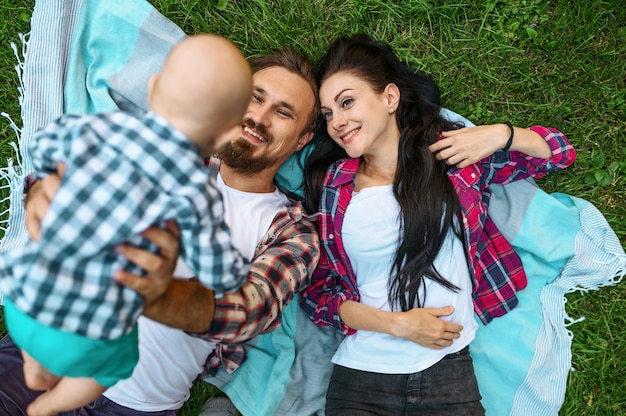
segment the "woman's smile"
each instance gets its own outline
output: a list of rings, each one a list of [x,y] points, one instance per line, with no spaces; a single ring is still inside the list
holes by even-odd
[[[360,128],[356,128],[344,134],[339,137],[345,146],[349,144],[353,141],[360,130]]]

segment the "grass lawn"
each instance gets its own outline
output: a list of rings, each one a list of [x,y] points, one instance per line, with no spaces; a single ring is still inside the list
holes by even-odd
[[[539,182],[546,190],[563,192],[589,200],[603,212],[625,247],[626,243],[626,113],[626,11],[622,0],[458,0],[395,0],[272,0],[242,1],[154,0],[155,7],[188,33],[211,31],[229,37],[250,57],[282,45],[297,46],[315,59],[320,56],[330,41],[339,35],[363,32],[390,43],[407,63],[430,74],[441,86],[445,106],[481,125],[509,120],[518,126],[541,125],[557,127],[571,139],[578,151],[576,165]],[[626,414],[626,296],[623,283],[600,291],[568,294],[567,312],[574,318],[584,316],[585,320],[569,326],[574,335],[572,350],[574,371],[570,373],[562,415],[603,415]],[[18,40],[17,33],[27,31],[32,0],[15,0],[0,10],[0,108],[19,120],[18,81],[13,68],[15,61],[9,42]],[[205,396],[215,393],[204,386],[195,386],[193,395],[194,403],[184,408],[183,416],[196,414]],[[15,138],[7,121],[0,122],[0,151],[4,157],[13,153],[7,143]]]

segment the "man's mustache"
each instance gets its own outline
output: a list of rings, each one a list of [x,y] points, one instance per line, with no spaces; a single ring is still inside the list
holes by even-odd
[[[256,131],[256,132],[264,138],[269,142],[273,142],[273,138],[267,130],[266,126],[262,124],[257,123],[253,120],[248,118],[243,120],[243,126]]]

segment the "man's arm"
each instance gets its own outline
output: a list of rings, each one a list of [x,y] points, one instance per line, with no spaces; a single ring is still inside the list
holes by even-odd
[[[302,207],[298,206],[297,212],[277,217],[272,226],[274,231],[272,238],[254,260],[246,283],[237,291],[216,300],[212,291],[195,280],[174,279],[173,274],[179,252],[179,233],[177,227],[168,223],[168,229],[152,227],[144,232],[144,236],[160,249],[157,255],[128,245],[121,245],[115,250],[149,273],[147,278],[120,271],[115,277],[117,281],[137,291],[144,299],[144,315],[158,322],[193,333],[204,338],[235,342],[246,340],[260,333],[274,329],[280,323],[282,308],[292,301],[294,295],[308,284],[319,259],[319,240],[313,223],[302,217]],[[60,182],[60,176],[50,175],[29,192],[26,204],[27,216],[31,217],[32,226],[28,228],[31,235],[39,232],[39,225]],[[294,215],[299,220],[293,221]]]
[[[138,292],[143,298],[143,315],[165,325],[191,332],[203,332],[207,331],[213,319],[214,307],[214,293],[195,279],[178,279],[173,277],[173,273],[179,253],[179,229],[173,222],[167,222],[167,229],[152,227],[141,234],[160,248],[158,254],[153,253],[127,244],[117,247],[115,251],[148,272],[148,276],[144,277],[123,271],[118,272],[115,277],[118,282]]]
[[[37,180],[34,173],[25,178],[25,186],[23,199],[25,208],[25,226],[31,238],[35,241],[39,240],[41,229],[40,224],[46,213],[51,201],[59,187],[61,182],[61,178],[65,170],[65,164],[61,163],[57,165],[58,174],[50,174],[41,180]]]
[[[297,206],[297,221],[289,221],[285,210],[277,216],[268,234],[273,235],[271,240],[253,260],[247,282],[240,290],[215,300],[215,311],[210,329],[207,333],[194,335],[225,343],[238,343],[248,340],[261,333],[272,331],[281,323],[282,309],[293,300],[296,294],[305,288],[310,282],[310,278],[319,260],[320,250],[319,240],[314,223],[303,217],[302,206]]]
[[[149,277],[142,277],[122,272],[116,277],[119,282],[137,290],[144,298],[144,315],[167,325],[194,332],[207,331],[212,321],[214,306],[213,292],[202,285],[196,280],[175,279],[172,277],[179,251],[178,230],[176,226],[168,223],[168,229],[150,228],[144,234],[146,238],[154,242],[160,250],[158,255],[129,246],[120,246],[116,250],[130,259],[150,273]],[[25,224],[28,232],[33,240],[38,240],[41,230],[40,225],[59,186],[64,170],[64,164],[59,164],[58,175],[50,174],[42,180],[30,183],[25,195]]]
[[[270,231],[271,239],[253,260],[247,280],[241,288],[216,300],[212,291],[203,286],[196,280],[184,280],[171,278],[178,254],[177,228],[166,230],[153,227],[145,232],[144,236],[159,247],[159,254],[154,254],[128,245],[120,246],[119,252],[149,273],[147,278],[120,271],[116,277],[119,282],[137,291],[144,297],[144,315],[163,324],[184,330],[202,338],[227,343],[238,343],[248,340],[261,333],[273,330],[280,324],[283,307],[289,304],[297,293],[307,285],[319,259],[319,242],[314,223],[302,217],[301,207],[298,207],[297,222],[284,210],[277,216]]]

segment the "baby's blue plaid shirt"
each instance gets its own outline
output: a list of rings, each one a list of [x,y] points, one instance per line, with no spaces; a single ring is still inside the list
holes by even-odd
[[[58,162],[66,162],[66,170],[60,187],[42,223],[41,239],[0,257],[0,291],[6,294],[19,309],[46,325],[93,338],[115,338],[130,331],[141,311],[141,298],[136,292],[117,283],[113,277],[117,270],[123,269],[138,274],[146,274],[112,250],[124,241],[155,251],[155,246],[138,234],[154,224],[160,224],[169,219],[175,220],[181,228],[181,255],[202,283],[215,291],[217,297],[240,287],[247,275],[249,264],[232,246],[229,230],[224,222],[222,198],[197,148],[160,116],[150,112],[140,120],[121,111],[101,114],[82,116],[67,115],[50,124],[35,135],[29,148],[39,178],[56,171]]]

